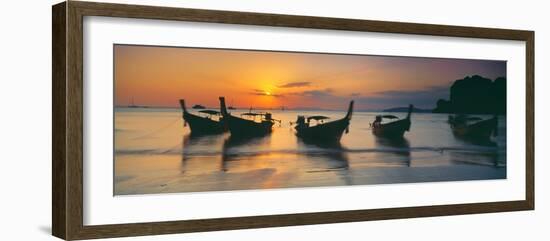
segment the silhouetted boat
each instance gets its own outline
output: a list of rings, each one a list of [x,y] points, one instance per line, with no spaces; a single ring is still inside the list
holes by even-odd
[[[135,105],[133,96],[132,98],[131,103],[129,106],[128,104],[128,108],[139,108],[139,106]]]
[[[462,115],[450,116],[448,121],[455,136],[471,139],[484,140],[489,140],[492,134],[497,136],[497,131],[498,119],[496,115],[489,119],[484,120],[478,117],[470,117],[466,115],[460,114]]]
[[[303,139],[308,140],[312,140],[322,142],[338,142],[341,138],[345,130],[347,132],[350,130],[348,129],[352,115],[353,111],[353,106],[354,102],[352,100],[349,105],[348,111],[345,117],[341,119],[335,121],[324,123],[325,120],[329,119],[329,117],[323,116],[310,116],[306,118],[305,116],[298,116],[295,128],[297,136]],[[309,126],[312,120],[316,121],[317,123],[315,126]]]
[[[410,118],[413,109],[413,105],[409,105],[408,113],[406,118],[387,123],[382,123],[382,119],[398,119],[398,117],[391,115],[378,115],[373,123],[371,123],[372,133],[377,136],[389,138],[402,138],[405,132],[410,130],[411,123]]]
[[[192,107],[194,109],[204,109],[207,107],[197,104]]]
[[[230,132],[232,136],[242,136],[246,137],[251,136],[261,136],[266,135],[271,133],[273,125],[275,121],[281,121],[273,119],[271,113],[266,112],[264,113],[255,113],[251,111],[247,113],[242,114],[242,116],[247,116],[253,119],[246,119],[234,116],[230,114],[227,110],[224,97],[220,97],[220,105],[221,113],[228,126]],[[256,117],[260,117],[259,122],[255,121]]]
[[[190,128],[193,135],[213,134],[218,134],[222,133],[227,130],[225,123],[222,116],[218,111],[210,110],[202,110],[198,112],[205,114],[207,116],[201,116],[189,113],[186,108],[184,99],[180,99],[180,105],[183,111],[184,127],[188,123]],[[213,116],[217,116],[218,120],[211,119]]]
[[[233,103],[229,103],[231,104],[226,108],[229,110],[236,110],[236,109],[233,105]]]
[[[140,106],[135,104],[134,102],[134,98],[132,96],[131,103],[131,104],[126,107],[129,108],[149,108],[146,106]]]

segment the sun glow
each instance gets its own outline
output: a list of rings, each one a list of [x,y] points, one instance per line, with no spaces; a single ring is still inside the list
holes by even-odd
[[[375,56],[363,56],[330,54],[210,49],[180,48],[145,46],[115,45],[115,105],[120,106],[128,106],[133,104],[146,106],[159,107],[178,107],[178,100],[183,98],[191,106],[197,104],[214,109],[219,107],[218,96],[225,96],[229,105],[234,107],[277,108],[281,106],[288,108],[312,108],[337,109],[347,105],[351,99],[356,99],[356,109],[380,109],[403,106],[413,101],[415,105],[433,108],[439,98],[448,98],[449,82],[473,73],[493,78],[506,75],[505,62],[493,61],[440,59]]]

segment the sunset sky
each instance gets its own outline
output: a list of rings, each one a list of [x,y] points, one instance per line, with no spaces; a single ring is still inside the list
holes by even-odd
[[[421,108],[434,108],[437,100],[441,98],[449,99],[449,88],[454,80],[477,74],[491,79],[506,76],[506,61],[471,60],[353,55],[256,51],[163,47],[115,45],[115,106],[128,106],[133,98],[136,105],[178,107],[178,99],[184,98],[189,106],[199,104],[215,108],[219,107],[218,96],[225,96],[230,105],[243,108],[253,107],[258,108],[304,108],[343,109],[351,99],[355,100],[357,110],[372,110],[411,105]]]

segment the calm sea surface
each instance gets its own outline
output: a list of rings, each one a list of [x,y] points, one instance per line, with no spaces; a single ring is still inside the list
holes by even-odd
[[[256,189],[402,183],[496,179],[506,178],[506,117],[499,117],[498,135],[494,139],[494,143],[478,144],[455,138],[449,127],[446,114],[413,113],[411,131],[405,133],[405,141],[389,141],[373,136],[368,125],[378,113],[370,112],[354,112],[350,127],[350,132],[342,137],[341,147],[321,147],[303,143],[295,135],[289,123],[299,115],[323,115],[338,119],[346,114],[338,111],[271,111],[274,118],[282,120],[282,125],[276,124],[271,135],[242,142],[234,142],[228,134],[199,137],[191,137],[189,127],[184,127],[180,109],[130,108],[116,108],[115,113],[115,195]],[[240,114],[242,110],[233,110],[234,115]],[[406,113],[393,113],[401,118]]]

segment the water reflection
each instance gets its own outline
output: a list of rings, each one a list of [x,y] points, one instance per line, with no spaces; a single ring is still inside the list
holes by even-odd
[[[451,162],[458,164],[476,165],[481,166],[506,167],[506,163],[500,161],[499,154],[500,153],[492,151],[482,152],[454,151],[450,152],[450,158]]]
[[[312,164],[312,169],[305,172],[309,173],[324,173],[333,172],[347,185],[353,185],[352,175],[350,175],[350,167],[347,150],[338,142],[320,142],[312,140],[298,139],[297,141],[298,153],[302,154],[301,159],[309,160]]]
[[[123,194],[263,189],[269,188],[307,187],[399,183],[495,179],[506,178],[506,121],[504,117],[499,120],[498,136],[492,138],[497,144],[457,139],[449,129],[447,115],[433,114],[419,114],[411,117],[414,126],[404,139],[387,139],[375,137],[364,125],[381,113],[359,112],[355,113],[349,133],[336,145],[324,143],[304,142],[295,136],[294,129],[274,128],[269,137],[234,139],[229,133],[210,136],[191,135],[188,128],[183,128],[173,120],[181,121],[181,111],[149,110],[117,112],[115,139],[115,190],[117,195]],[[286,123],[294,121],[298,114],[313,115],[319,112],[274,111],[275,115]],[[342,117],[342,112],[328,111],[319,114],[335,118]]]
[[[321,160],[325,162],[327,166],[327,169],[348,169],[349,165],[347,152],[339,142],[335,143],[318,142],[312,141],[307,141],[303,139],[298,139],[298,152],[303,154],[308,157],[317,160]]]
[[[240,137],[231,135],[223,142],[222,149],[221,170],[225,172],[229,171],[229,162],[239,161],[239,160],[256,158],[270,154],[268,150],[263,150],[262,152],[262,147],[269,147],[271,136],[249,137]]]
[[[480,146],[491,147],[496,147],[497,145],[497,144],[494,140],[490,139],[482,138],[476,138],[468,137],[464,136],[454,135],[455,138],[460,141],[465,143],[466,144],[471,144]]]
[[[208,147],[215,146],[217,142],[219,142],[222,136],[220,135],[206,135],[188,134],[183,136],[182,140],[181,163],[181,172],[182,174],[188,171],[193,171],[194,166],[201,169],[206,169],[202,166],[211,161],[218,153],[215,151],[209,150]],[[191,163],[194,162],[198,162],[200,161],[205,161],[200,163]]]
[[[182,144],[182,160],[185,160],[189,158],[189,156],[185,154],[191,154],[189,151],[202,146],[210,146],[216,143],[217,139],[221,138],[220,137],[219,135],[196,135],[188,134],[183,137]]]
[[[411,167],[411,154],[409,141],[405,138],[394,138],[377,137],[375,140],[375,147],[382,149],[386,149],[389,151],[385,151],[378,154],[381,160],[394,160],[399,163],[404,163],[402,164],[408,167]]]

